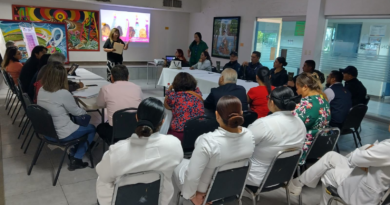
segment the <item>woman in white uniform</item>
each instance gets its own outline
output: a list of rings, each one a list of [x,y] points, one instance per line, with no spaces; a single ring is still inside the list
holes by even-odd
[[[171,135],[163,135],[158,132],[164,121],[163,119],[165,110],[162,102],[155,98],[147,98],[141,102],[138,108],[136,117],[138,122],[135,132],[130,138],[118,142],[110,147],[108,151],[104,154],[103,158],[96,168],[98,176],[96,187],[98,202],[102,205],[111,205],[115,184],[115,180],[125,174],[147,171],[159,171],[164,174],[163,191],[162,189],[161,205],[168,205],[173,195],[174,190],[171,179],[174,170],[183,158],[183,153],[180,141],[175,137]]]
[[[300,96],[294,96],[292,89],[282,86],[274,89],[267,98],[268,98],[268,108],[273,114],[256,120],[253,124],[249,125],[248,129],[253,133],[256,146],[254,153],[251,159],[252,164],[246,185],[259,187],[272,161],[278,152],[290,148],[302,148],[306,134],[306,128],[301,119],[293,115],[292,112],[300,101]]]
[[[175,194],[171,204],[175,204],[177,200],[176,194],[181,190],[184,200],[191,200],[193,204],[200,205],[203,201],[206,193],[211,181],[215,168],[228,163],[252,157],[254,147],[254,142],[252,133],[248,130],[240,126],[244,121],[241,102],[237,97],[231,96],[224,96],[218,101],[216,113],[216,118],[220,127],[213,132],[210,132],[200,136],[196,141],[195,145],[195,149],[190,160],[184,159],[180,165],[176,168],[174,172]]]

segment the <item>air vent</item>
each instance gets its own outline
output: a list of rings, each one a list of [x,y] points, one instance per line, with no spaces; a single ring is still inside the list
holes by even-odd
[[[180,0],[163,0],[163,6],[167,7],[182,8],[182,1]]]

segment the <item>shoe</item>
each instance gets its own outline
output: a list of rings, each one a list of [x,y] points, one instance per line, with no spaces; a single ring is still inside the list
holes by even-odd
[[[89,164],[86,162],[84,162],[80,159],[75,158],[71,156],[70,157],[69,155],[70,159],[68,166],[68,170],[71,171],[73,171],[77,169],[82,169],[88,167]]]
[[[293,195],[298,196],[300,195],[302,191],[302,187],[301,187],[294,185],[293,180],[290,180],[289,184],[288,185],[288,189],[290,194]]]

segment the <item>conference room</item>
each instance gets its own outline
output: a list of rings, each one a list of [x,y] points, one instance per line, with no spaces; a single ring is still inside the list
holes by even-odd
[[[180,204],[300,204],[387,204],[390,199],[390,164],[388,153],[390,125],[390,80],[389,47],[390,3],[385,1],[369,2],[346,0],[241,1],[185,0],[126,1],[122,0],[34,0],[0,0],[0,52],[1,56],[0,99],[0,204],[70,204],[74,205],[145,204],[175,205]]]

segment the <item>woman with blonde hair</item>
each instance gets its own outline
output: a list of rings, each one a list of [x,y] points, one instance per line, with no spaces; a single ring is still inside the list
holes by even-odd
[[[95,136],[96,131],[94,126],[90,124],[86,127],[77,125],[70,120],[68,113],[74,116],[80,116],[86,114],[86,111],[81,108],[77,105],[73,96],[68,90],[68,86],[67,71],[61,63],[57,62],[53,62],[46,65],[47,69],[42,78],[42,87],[40,88],[37,100],[37,104],[47,110],[53,118],[53,123],[60,141],[64,142],[77,139],[83,137],[84,135],[88,135],[88,142],[91,144]],[[82,159],[88,148],[87,142],[83,143],[70,150],[69,157],[69,161],[68,170],[71,171],[84,168],[88,166],[88,162],[83,162]],[[54,141],[54,139],[47,137],[46,139]]]
[[[119,29],[115,28],[113,28],[110,33],[109,37],[106,41],[103,47],[105,52],[107,52],[107,67],[108,65],[107,72],[107,80],[110,81],[111,71],[111,70],[115,65],[122,64],[123,62],[123,54],[124,53],[120,54],[113,52],[115,51],[114,44],[116,43],[123,44],[124,46],[123,50],[127,50],[128,48],[129,42],[125,43],[122,41]]]
[[[297,105],[293,114],[297,116],[304,122],[307,132],[305,143],[303,147],[303,154],[300,161],[305,160],[307,152],[313,141],[318,131],[321,129],[327,128],[331,119],[330,105],[327,96],[322,92],[322,87],[319,76],[315,73],[312,74],[308,73],[302,73],[297,77],[296,86],[298,95],[302,96],[301,102]]]

